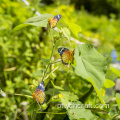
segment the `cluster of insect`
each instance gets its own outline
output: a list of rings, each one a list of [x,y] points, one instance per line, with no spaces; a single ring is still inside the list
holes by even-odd
[[[60,54],[61,58],[63,64],[66,65],[71,64],[73,61],[74,54],[74,50],[69,51],[71,50],[68,49],[63,47],[59,47],[61,48],[58,48],[58,53]],[[35,91],[36,92],[32,94],[34,99],[39,103],[37,104],[43,105],[44,104],[46,100],[45,89],[44,85],[44,81],[42,81],[38,86]],[[61,17],[61,15],[57,15],[53,18],[49,18],[48,22],[51,29],[55,27],[56,27],[57,24]]]

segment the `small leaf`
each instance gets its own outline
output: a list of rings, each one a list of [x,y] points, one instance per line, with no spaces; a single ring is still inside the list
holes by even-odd
[[[42,70],[38,70],[34,72],[30,75],[33,77],[42,77],[43,73],[43,71]]]
[[[64,27],[63,29],[62,27],[62,31],[65,37],[69,40],[70,38],[70,30],[68,28]]]
[[[48,89],[46,92],[45,90],[45,94],[52,95],[53,97],[53,90],[54,92],[54,96],[55,95],[58,95],[60,90],[58,89],[57,89],[54,91],[54,89],[55,88],[52,88]]]
[[[50,60],[49,59],[41,58],[42,62],[45,63],[46,66],[48,64]]]
[[[64,90],[64,89],[59,86],[55,86],[53,82],[51,81],[52,84],[55,89]]]
[[[67,24],[71,30],[73,34],[77,37],[78,37],[78,33],[82,31],[81,27],[78,25],[74,23],[67,23]]]
[[[106,79],[105,78],[104,86],[107,88],[113,87],[115,84],[112,80]]]
[[[33,80],[33,84],[34,86],[38,86],[38,82],[35,80]]]
[[[31,91],[23,89],[21,92],[23,94],[32,96],[32,95]]]
[[[116,101],[120,108],[120,94],[118,93],[116,93]]]
[[[111,66],[110,67],[111,71],[116,74],[116,75],[120,77],[120,71]]]

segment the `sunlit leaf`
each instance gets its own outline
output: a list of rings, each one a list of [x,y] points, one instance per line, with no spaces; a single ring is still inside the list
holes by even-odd
[[[73,34],[77,37],[78,37],[78,33],[82,31],[81,27],[78,25],[74,23],[67,23],[67,24],[71,30]]]
[[[70,38],[70,30],[68,28],[64,27],[63,29],[62,27],[62,31],[65,37],[69,40]]]
[[[106,79],[105,78],[104,86],[107,88],[113,87],[115,84],[112,80]]]
[[[27,23],[36,23],[42,21],[47,20],[52,17],[54,16],[51,14],[42,14],[39,16],[37,16],[29,18],[24,22]]]
[[[19,25],[14,28],[11,32],[14,32],[22,28],[30,25],[43,27],[47,27],[48,21],[49,18],[53,16],[52,14],[42,14],[39,16],[37,16],[29,18],[25,21],[25,23]]]
[[[100,89],[102,86],[105,80],[105,76],[107,68],[107,62],[105,58],[99,53],[95,50],[93,46],[89,44],[84,44],[80,45],[77,45],[75,51],[75,61],[76,59],[75,73],[79,76],[80,76],[89,81],[93,85],[95,90],[96,90],[97,94],[100,99],[103,104],[105,102],[103,101],[100,93]]]
[[[116,75],[120,77],[120,70],[118,70],[115,68],[111,66],[110,67],[111,71],[116,74]]]

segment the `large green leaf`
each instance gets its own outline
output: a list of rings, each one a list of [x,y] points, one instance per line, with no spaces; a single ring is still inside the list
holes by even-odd
[[[39,16],[37,16],[29,18],[22,24],[19,25],[14,28],[11,32],[14,32],[22,28],[30,25],[43,27],[47,27],[48,21],[49,18],[54,16],[51,14],[42,14]]]
[[[76,61],[75,72],[77,75],[82,77],[89,81],[93,85],[95,90],[96,90],[98,96],[102,103],[104,104],[104,101],[103,101],[101,96],[100,89],[102,86],[105,80],[105,76],[107,68],[107,62],[105,58],[99,53],[95,50],[93,46],[89,44],[83,44],[81,45],[77,45],[75,51],[75,59]]]
[[[105,58],[99,53],[95,50],[93,46],[89,44],[83,44],[81,45],[77,45],[75,51],[75,59],[76,61],[75,72],[77,75],[82,77],[86,79],[91,82],[91,83],[95,85],[95,87],[99,89],[99,91],[102,86],[105,80],[105,76],[107,68],[107,62]]]

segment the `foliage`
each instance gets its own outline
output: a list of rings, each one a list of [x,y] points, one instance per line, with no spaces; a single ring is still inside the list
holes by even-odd
[[[117,117],[119,109],[115,106],[119,106],[119,94],[116,94],[116,101],[110,101],[115,95],[115,91],[112,87],[115,85],[114,81],[119,75],[120,71],[115,68],[107,66],[107,59],[103,55],[107,57],[110,56],[111,50],[116,47],[119,56],[119,34],[120,30],[118,26],[119,21],[115,19],[115,15],[111,14],[110,20],[105,16],[94,16],[90,14],[83,10],[79,11],[75,11],[74,6],[63,5],[56,7],[53,6],[39,7],[37,5],[33,11],[33,6],[25,6],[22,2],[6,0],[2,0],[0,9],[0,26],[0,72],[1,72],[0,77],[1,82],[0,86],[1,90],[0,97],[1,112],[0,119],[17,119],[22,120],[26,116],[32,119],[72,119],[79,119],[83,118],[88,120],[93,119],[109,119]],[[44,80],[45,84],[46,103],[40,106],[44,110],[39,112],[39,105],[32,99],[32,94],[35,90],[42,78]],[[60,46],[66,47],[70,49],[75,49],[74,60],[74,64],[71,64],[69,67],[64,65],[58,60],[60,57],[57,51]],[[55,29],[51,29],[47,26],[49,17],[53,18],[53,13],[54,15],[61,14],[62,16],[61,20],[57,23],[58,30],[57,28],[57,33]],[[35,9],[37,9],[42,14],[39,16],[35,16]],[[70,107],[75,104],[83,107],[79,109]],[[99,106],[95,109],[95,104],[104,104],[104,106]],[[92,108],[82,105],[87,105],[90,103],[92,104]],[[59,104],[64,104],[63,108],[58,108]],[[109,104],[109,108],[105,106],[104,102],[105,103]],[[108,94],[110,89],[112,94]],[[108,60],[109,64],[111,63],[111,60]],[[79,42],[75,42],[77,38]],[[85,44],[77,44],[83,42]],[[107,75],[106,72],[107,67],[108,68]],[[60,118],[56,117],[59,115]],[[96,49],[93,47],[94,45]]]

